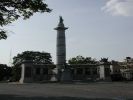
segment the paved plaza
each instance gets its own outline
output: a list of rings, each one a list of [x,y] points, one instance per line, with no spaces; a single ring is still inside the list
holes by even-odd
[[[77,83],[69,84],[51,83],[33,84],[34,83],[29,84],[25,84],[7,83],[0,83],[0,100],[133,100],[133,83],[131,82],[125,83],[127,82],[113,82],[115,83],[109,82],[102,82],[100,83]]]

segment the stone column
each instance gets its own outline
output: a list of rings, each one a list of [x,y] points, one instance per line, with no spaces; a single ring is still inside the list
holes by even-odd
[[[90,74],[92,78],[93,75],[93,67],[90,67]]]
[[[57,67],[60,71],[66,63],[66,49],[65,34],[65,30],[69,28],[67,28],[65,27],[63,21],[62,17],[60,17],[60,21],[58,25],[55,29],[56,31],[57,29],[57,37],[56,52],[56,61]]]
[[[40,67],[40,75],[43,76],[43,67]]]
[[[74,68],[74,75],[77,75],[77,68]]]
[[[103,79],[104,81],[105,77],[105,66],[103,65],[98,66],[101,67],[99,69],[100,79]]]
[[[83,68],[83,72],[82,72],[84,76],[86,75],[85,72],[85,68]]]
[[[56,62],[57,74],[58,72],[57,76],[57,80],[61,81],[60,80],[62,76],[62,73],[62,72],[66,73],[64,75],[63,73],[63,77],[66,77],[64,76],[67,72],[69,70],[64,71],[62,70],[65,70],[65,68],[64,68],[66,63],[66,49],[65,34],[65,30],[68,29],[68,28],[64,26],[63,20],[61,16],[60,19],[58,26],[54,29],[57,30],[57,37],[56,52]]]
[[[20,83],[24,83],[25,75],[25,64],[21,64],[21,77],[19,81]]]
[[[22,61],[21,68],[21,77],[19,81],[21,83],[28,83],[33,82],[33,63],[30,61],[24,61],[23,63]]]

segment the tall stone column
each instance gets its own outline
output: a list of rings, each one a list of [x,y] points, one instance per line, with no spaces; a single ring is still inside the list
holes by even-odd
[[[58,26],[54,29],[57,30],[57,39],[56,50],[57,48],[56,53],[56,61],[57,75],[57,80],[60,81],[69,81],[71,77],[70,74],[71,73],[69,69],[67,68],[66,67],[66,47],[65,34],[65,30],[68,29],[68,28],[64,26],[63,20],[61,16],[60,17],[59,23]]]
[[[61,16],[60,15],[60,20],[58,26],[54,29],[57,30],[57,37],[56,52],[56,59],[57,69],[60,70],[62,69],[66,62],[66,49],[65,34],[65,30],[68,29],[68,28],[64,26],[63,20]]]

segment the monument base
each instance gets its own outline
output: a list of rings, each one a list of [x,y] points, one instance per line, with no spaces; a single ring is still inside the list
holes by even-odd
[[[58,80],[58,75],[57,77],[58,71],[57,67],[56,69],[55,67],[52,71],[52,75],[50,81],[53,82],[57,82]]]
[[[62,70],[60,82],[72,82],[72,74],[70,69],[66,68]]]
[[[56,68],[53,70],[53,74],[50,81],[53,82],[60,82],[65,83],[63,82],[67,83],[65,82],[69,83],[67,82],[72,82],[73,78],[72,80],[72,76],[71,69],[66,68],[61,70],[60,70]]]

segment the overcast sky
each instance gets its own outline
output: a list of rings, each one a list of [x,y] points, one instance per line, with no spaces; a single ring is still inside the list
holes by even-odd
[[[98,60],[102,57],[109,57],[110,60],[114,59],[115,60],[123,60],[127,56],[133,57],[133,0],[46,0],[49,6],[54,10],[50,13],[39,14],[39,13],[36,14],[28,20],[23,20],[21,19],[6,27],[9,32],[8,34],[9,36],[7,40],[0,40],[0,63],[4,63],[9,64],[10,58],[16,56],[17,54],[27,50],[40,51],[45,51],[51,53],[54,63],[56,60],[56,30],[54,30],[58,23],[60,14],[63,17],[65,26],[70,28],[66,31],[67,55],[67,60],[72,57],[79,55],[95,58]]]

